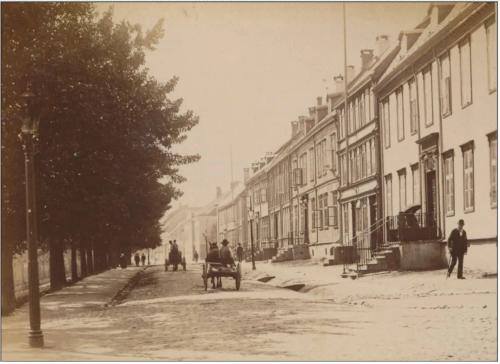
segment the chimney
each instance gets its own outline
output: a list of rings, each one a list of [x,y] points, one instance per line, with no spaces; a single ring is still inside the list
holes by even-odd
[[[259,170],[260,166],[259,162],[253,162],[252,165],[252,171],[254,174]]]
[[[344,80],[343,76],[339,74],[340,75],[338,75],[334,77],[335,85],[335,92],[338,93],[343,93],[344,91]]]
[[[243,171],[244,179],[244,183],[245,183],[249,180],[250,172],[249,168],[244,168]]]
[[[306,117],[304,116],[299,116],[299,132],[305,132],[305,121]]]
[[[361,62],[361,66],[362,70],[365,70],[369,68],[369,66],[373,59],[374,55],[374,51],[371,49],[364,49],[360,51]]]
[[[378,35],[376,38],[376,56],[380,58],[385,51],[389,48],[389,36],[387,35]]]
[[[315,122],[314,118],[307,118],[305,122],[306,128],[305,133],[306,131],[306,135],[314,126]]]
[[[222,191],[220,186],[217,186],[216,189],[216,198],[219,199],[222,197]]]
[[[291,124],[292,133],[292,137],[295,137],[293,136],[297,135],[299,128],[298,121],[292,121]]]
[[[347,68],[347,83],[351,82],[354,78],[355,74],[355,67],[352,65],[348,65]]]

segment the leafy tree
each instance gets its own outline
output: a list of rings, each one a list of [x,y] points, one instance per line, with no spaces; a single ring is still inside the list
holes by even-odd
[[[177,82],[175,78],[163,84],[151,76],[145,65],[145,52],[153,49],[163,35],[162,21],[145,34],[139,26],[124,22],[114,24],[111,10],[99,17],[90,3],[2,3],[2,10],[2,183],[2,262],[11,260],[11,254],[23,250],[24,228],[24,179],[22,152],[16,135],[19,131],[19,119],[22,112],[20,97],[29,81],[38,97],[41,117],[39,152],[37,156],[40,223],[40,238],[42,246],[50,248],[51,262],[51,285],[56,289],[66,282],[63,255],[65,249],[72,248],[73,267],[76,268],[76,250],[79,249],[84,276],[116,264],[119,253],[129,253],[133,249],[159,245],[161,231],[158,221],[169,207],[172,200],[182,194],[177,185],[185,179],[177,173],[179,165],[195,162],[199,156],[184,156],[172,152],[172,146],[185,140],[190,129],[197,124],[198,119],[191,111],[179,112],[183,100],[171,100],[169,96]],[[4,293],[4,279],[11,281],[12,274],[2,275],[2,293]]]

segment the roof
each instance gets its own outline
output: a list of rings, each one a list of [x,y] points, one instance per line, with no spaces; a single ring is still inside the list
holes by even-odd
[[[478,8],[485,3],[455,3],[451,10],[437,26],[432,26],[429,20],[431,11],[433,7],[438,5],[432,4],[429,6],[428,15],[414,28],[422,33],[415,42],[406,52],[400,50],[389,66],[385,71],[381,77],[379,83],[376,88],[380,89],[388,82],[403,68],[414,59],[420,55],[425,53],[424,49],[434,41],[448,34],[448,28],[452,27],[457,22],[459,18],[470,12],[473,8]]]

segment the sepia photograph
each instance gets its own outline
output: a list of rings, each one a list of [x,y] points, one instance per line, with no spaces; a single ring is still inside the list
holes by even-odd
[[[498,361],[498,289],[497,2],[342,1],[224,1],[1,2],[1,361],[200,362],[375,362]]]

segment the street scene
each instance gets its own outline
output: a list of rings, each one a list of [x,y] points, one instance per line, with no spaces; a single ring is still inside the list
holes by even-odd
[[[498,361],[498,287],[497,3],[491,2],[260,2],[139,2],[2,2],[2,117],[1,122],[2,210],[1,267],[2,361]]]
[[[3,320],[3,360],[178,360],[409,360],[496,360],[496,279],[471,279],[464,284],[457,280],[445,280],[443,271],[367,277],[357,281],[331,278],[340,272],[332,270],[318,278],[316,266],[295,266],[273,269],[259,263],[257,273],[252,273],[249,264],[240,290],[235,292],[233,279],[223,279],[223,289],[204,291],[200,266],[189,265],[187,271],[165,272],[163,266],[135,267],[107,272],[86,279],[77,284],[42,298],[42,315],[47,336],[45,349],[29,351],[25,341],[26,309],[22,308],[12,316]],[[124,284],[131,277],[135,277],[133,289],[115,298],[116,287],[109,287],[109,280]],[[298,283],[305,284],[306,290],[295,291],[284,287]],[[277,277],[266,284],[258,280],[271,275]],[[308,272],[309,279],[297,274],[296,270]]]

